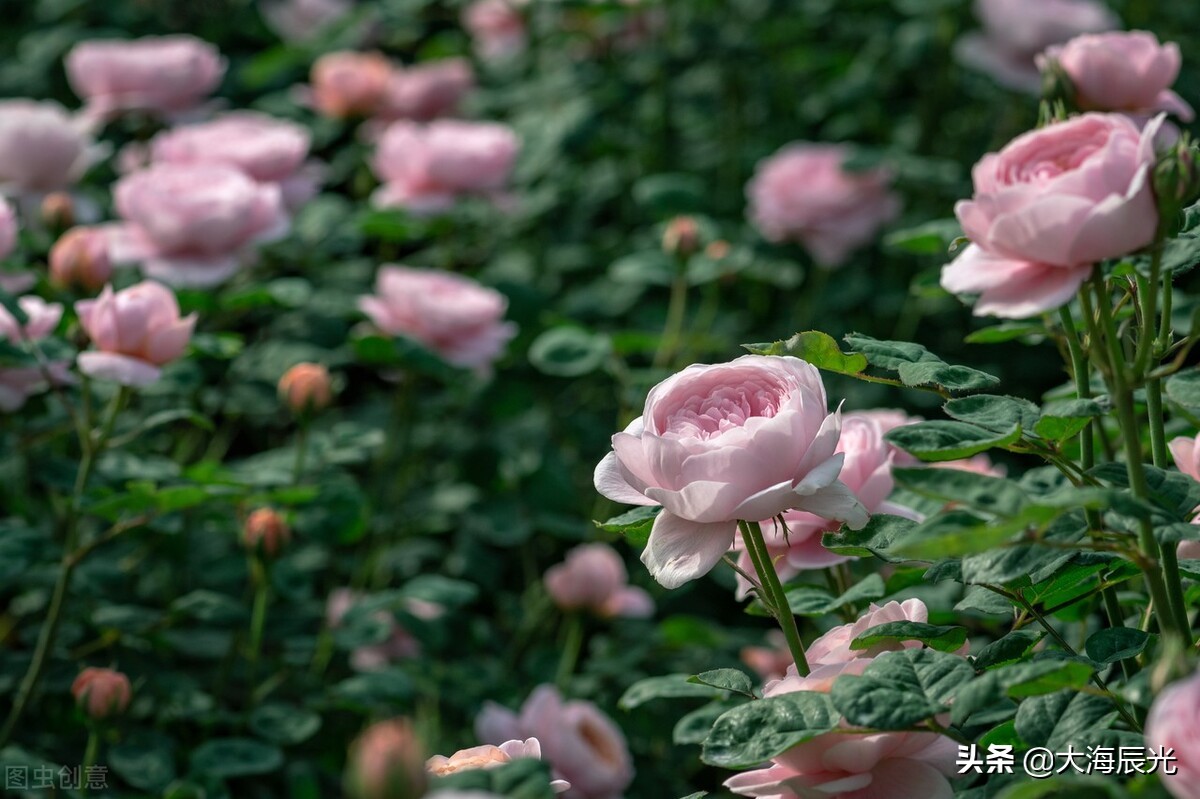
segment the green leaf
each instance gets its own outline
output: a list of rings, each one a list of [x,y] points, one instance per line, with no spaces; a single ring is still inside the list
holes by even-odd
[[[707,764],[732,769],[751,768],[804,742],[835,729],[839,720],[828,695],[814,692],[798,692],[749,702],[725,713],[717,720],[703,746],[701,760]]]
[[[1079,746],[1085,734],[1096,728],[1105,729],[1115,714],[1112,702],[1106,698],[1069,690],[1063,690],[1049,695],[1032,697],[1020,703],[1015,722],[1017,732],[1029,746],[1042,746],[1056,751],[1068,745]]]
[[[400,336],[392,338],[376,335],[367,335],[352,341],[353,352],[360,362],[371,366],[384,367],[391,367],[426,375],[448,382],[459,380],[467,372],[446,362],[433,352],[413,340]]]
[[[986,389],[999,385],[999,378],[971,367],[929,361],[923,362],[901,364],[897,370],[900,379],[905,385],[913,387],[940,386],[949,391],[974,391]]]
[[[407,599],[417,599],[449,609],[457,608],[474,601],[479,594],[479,587],[472,582],[450,578],[435,574],[426,574],[410,579],[400,590],[400,596]]]
[[[881,576],[877,574],[871,574],[850,588],[839,597],[833,597],[826,591],[810,584],[785,586],[785,595],[794,614],[805,616],[817,616],[826,614],[848,605],[881,598],[885,595],[885,585]]]
[[[748,696],[754,698],[753,683],[745,673],[737,669],[723,668],[708,671],[689,677],[688,682]]]
[[[899,468],[892,471],[896,483],[920,495],[940,500],[945,503],[953,503],[1005,517],[1018,515],[1029,502],[1027,495],[1017,483],[1007,479],[953,468]]]
[[[279,703],[263,704],[255,709],[249,718],[248,723],[250,730],[263,739],[281,745],[293,745],[301,743],[310,738],[320,729],[322,721],[318,714],[300,707]]]
[[[754,354],[775,356],[788,355],[799,358],[820,369],[843,374],[854,375],[863,372],[868,364],[865,356],[857,354],[848,355],[842,352],[834,338],[819,331],[806,331],[795,335],[785,341],[777,341],[772,343],[744,344],[743,347]]]
[[[655,518],[662,508],[658,506],[640,506],[611,518],[604,522],[594,521],[595,525],[606,532],[617,533],[628,539],[634,545],[644,547],[650,535]]]
[[[1105,665],[1137,656],[1145,649],[1151,639],[1150,634],[1134,628],[1117,627],[1103,629],[1089,637],[1085,644],[1085,651],[1091,659]]]
[[[957,689],[974,675],[973,669],[964,658],[929,649],[909,649],[881,654],[869,665],[861,676],[843,675],[834,682],[831,694],[834,705],[850,724],[877,729],[890,730],[908,729],[946,710]]]
[[[1128,796],[1119,783],[1103,777],[1054,776],[1047,779],[1042,779],[1010,785],[996,795],[996,799],[1123,799]]]
[[[284,763],[283,753],[278,747],[247,738],[220,738],[209,740],[199,745],[192,753],[190,764],[191,774],[226,779],[272,773]]]
[[[924,461],[948,461],[962,459],[998,447],[1006,447],[1016,442],[1020,437],[1020,428],[1015,426],[1000,434],[974,425],[953,421],[936,420],[905,425],[887,432],[886,439],[891,443]]]
[[[589,332],[580,328],[563,326],[547,330],[538,336],[530,346],[528,356],[530,363],[539,371],[548,375],[560,377],[578,377],[601,368],[611,352],[611,342],[606,336]]]
[[[241,602],[225,594],[199,588],[175,600],[170,604],[170,612],[206,623],[232,625],[239,625],[246,619],[246,611]]]
[[[942,361],[921,345],[909,342],[882,341],[860,334],[853,333],[845,336],[844,339],[854,351],[863,354],[870,365],[893,371],[898,370],[900,366],[906,363],[915,363],[925,360]]]
[[[916,255],[945,255],[951,243],[962,234],[961,227],[956,218],[949,218],[931,221],[914,227],[892,232],[884,237],[883,242],[888,249]]]
[[[637,286],[669,286],[674,282],[676,274],[676,265],[672,259],[660,250],[650,250],[626,255],[616,260],[610,265],[608,274],[612,282]]]
[[[1041,324],[1025,322],[1006,322],[997,325],[986,327],[968,334],[964,339],[966,343],[975,344],[991,344],[1002,343],[1030,336],[1044,336],[1045,328]]]
[[[1043,634],[1031,629],[1019,629],[1011,631],[999,639],[984,646],[974,658],[974,664],[977,669],[992,669],[1019,660],[1028,654],[1035,644],[1043,638]]]
[[[1006,396],[987,394],[980,394],[968,397],[956,398],[947,401],[943,407],[946,414],[959,421],[970,423],[996,433],[1006,433],[1016,426],[1028,431],[1037,424],[1040,414],[1038,407],[1027,400]]]
[[[906,538],[917,525],[912,519],[886,514],[874,514],[861,530],[853,530],[846,526],[835,532],[824,534],[822,542],[824,547],[838,554],[856,557],[878,557],[889,562],[897,563],[905,560],[888,552],[896,541]]]
[[[138,730],[126,739],[108,749],[105,758],[109,767],[128,784],[140,790],[155,793],[161,792],[176,776],[173,741],[159,733],[154,733]]]
[[[709,735],[713,726],[718,718],[726,712],[742,703],[728,698],[720,701],[713,702],[686,714],[675,724],[672,733],[672,743],[683,745],[701,745]]]
[[[1200,411],[1200,369],[1192,368],[1175,374],[1166,381],[1165,387],[1167,396],[1173,401],[1190,410]]]
[[[1033,427],[1034,432],[1043,439],[1060,442],[1072,438],[1085,428],[1092,418],[1102,416],[1105,412],[1104,408],[1097,400],[1085,399],[1061,400],[1049,403],[1041,410],[1041,417]]]
[[[912,529],[908,535],[894,546],[893,553],[898,556],[933,562],[942,558],[960,556],[990,550],[1007,542],[1016,535],[1034,529],[1041,529],[1061,511],[1031,506],[1014,518],[1002,520],[985,520],[964,511],[951,511],[934,516]]]
[[[686,172],[653,174],[642,177],[635,182],[631,193],[637,204],[661,217],[678,214],[701,211],[708,206],[708,192],[704,183],[698,175]]]
[[[957,626],[943,626],[911,621],[898,621],[880,624],[870,628],[855,638],[850,644],[851,650],[864,650],[869,649],[880,643],[897,643],[907,641],[920,641],[930,648],[944,652],[956,652],[966,643],[967,629]]]
[[[696,697],[713,698],[724,694],[721,690],[712,687],[691,682],[691,676],[683,673],[646,678],[638,681],[629,686],[618,701],[618,707],[624,710],[630,710],[652,700],[666,698],[692,698]]]

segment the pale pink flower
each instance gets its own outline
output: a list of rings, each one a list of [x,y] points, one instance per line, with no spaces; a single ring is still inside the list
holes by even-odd
[[[114,381],[129,386],[144,386],[154,382],[161,376],[161,366],[182,357],[190,340],[196,320],[194,313],[182,318],[175,296],[169,288],[152,281],[145,281],[117,292],[107,285],[97,299],[76,302],[75,308],[82,327],[95,346],[97,350],[79,353],[78,366],[83,373],[95,378]]]
[[[296,42],[310,40],[343,18],[353,7],[351,0],[269,0],[259,4],[262,17],[271,29],[284,40]]]
[[[1117,111],[1138,115],[1152,115],[1161,111],[1172,113],[1185,122],[1195,117],[1192,107],[1170,88],[1178,77],[1181,65],[1181,52],[1176,43],[1161,44],[1153,33],[1140,31],[1080,35],[1061,46],[1050,47],[1037,61],[1043,70],[1056,63],[1068,76],[1073,86],[1075,103],[1084,110]]]
[[[1160,124],[1156,122],[1142,131],[1124,115],[1090,113],[1023,134],[996,153],[986,155],[973,169],[974,198],[958,202],[954,211],[972,244],[942,271],[941,285],[953,294],[978,295],[973,313],[1020,319],[1052,310],[1068,302],[1091,273],[1095,262],[1128,254],[1151,243],[1160,221],[1149,177],[1155,163],[1154,138]]]
[[[983,27],[982,32],[964,35],[955,46],[955,55],[965,64],[988,74],[999,83],[1009,88],[1036,94],[1041,84],[1035,60],[1036,56],[1052,45],[1060,44],[1080,34],[1101,32],[1119,27],[1119,21],[1109,9],[1095,0],[976,0],[975,11]]]
[[[889,191],[890,177],[886,170],[876,169],[858,172],[847,171],[842,165],[851,152],[842,145],[792,143],[758,164],[756,173],[746,188],[750,219],[766,239],[774,242],[795,241],[803,244],[819,267],[832,268],[843,265],[853,252],[872,242],[877,237],[881,227],[896,216],[900,207],[898,198]]]
[[[16,248],[18,237],[19,227],[14,208],[8,201],[0,196],[0,261],[8,257]]]
[[[436,755],[427,760],[426,769],[431,775],[440,777],[463,771],[495,768],[519,759],[542,759],[541,745],[537,738],[531,737],[524,740],[515,739],[506,741],[498,745],[486,744],[458,751],[448,757]],[[558,793],[563,793],[572,786],[564,780],[552,780],[551,787]]]
[[[470,35],[476,53],[483,61],[502,61],[524,51],[527,45],[527,31],[521,8],[528,0],[473,0],[462,13],[462,24]]]
[[[393,69],[383,101],[375,116],[387,120],[407,119],[417,121],[426,121],[455,114],[463,98],[475,86],[474,75],[469,62],[461,58],[448,58]]]
[[[34,198],[51,191],[69,188],[77,182],[96,157],[97,151],[81,123],[74,119],[59,104],[48,101],[41,102],[24,99],[0,100],[0,189]]]
[[[26,367],[0,368],[0,411],[10,413],[20,409],[29,398],[49,388],[50,384],[59,385],[68,385],[75,381],[69,371],[69,364],[64,362],[51,362],[45,371],[38,367]]]
[[[63,313],[63,305],[56,303],[49,303],[37,296],[29,295],[18,298],[17,305],[25,313],[27,320],[23,326],[5,307],[0,306],[0,340],[7,340],[14,343],[26,341],[39,341],[51,334],[58,325]]]
[[[581,700],[563,700],[554,686],[542,685],[535,689],[525,702],[519,716],[489,702],[476,721],[477,734],[484,740],[498,741],[494,734],[514,731],[519,735],[534,737],[541,742],[542,757],[551,765],[554,775],[571,784],[563,799],[618,799],[631,782],[634,774],[632,760],[624,737],[619,728],[592,703]]]
[[[257,183],[240,170],[230,166],[206,164],[187,165],[157,164],[119,179],[114,190],[116,209],[125,222],[110,227],[110,256],[115,263],[140,262],[143,273],[173,285],[205,287],[219,284],[235,273],[254,244],[275,240],[287,233],[289,226],[278,185]]]
[[[1168,446],[1176,466],[1181,472],[1195,480],[1200,481],[1200,449],[1197,445],[1200,435],[1195,438],[1178,437],[1169,442]],[[1178,545],[1177,556],[1182,559],[1200,559],[1200,541],[1184,541]],[[1200,506],[1194,512],[1192,524],[1200,524]]]
[[[867,511],[849,487],[838,479],[846,455],[837,452],[841,429],[840,412],[828,413],[826,393],[817,369],[795,357],[747,355],[723,365],[692,365],[650,389],[642,416],[612,438],[613,450],[598,464],[593,477],[598,492],[616,502],[640,505],[662,505],[641,559],[658,582],[671,589],[710,571],[734,543],[738,520],[761,521],[795,508],[829,519],[840,519],[859,529],[868,519]]]
[[[781,630],[771,630],[766,634],[768,646],[747,646],[742,648],[739,654],[741,661],[758,674],[764,682],[778,681],[786,675],[788,667],[795,663]]]
[[[310,75],[311,84],[309,101],[318,112],[331,118],[365,117],[373,115],[380,109],[386,95],[393,71],[392,63],[379,52],[363,53],[349,51],[341,51],[324,55],[315,62]]]
[[[126,111],[148,111],[171,117],[193,110],[214,92],[223,78],[227,65],[217,48],[189,34],[126,40],[91,40],[76,44],[65,58],[67,76],[74,92],[86,102],[85,113],[93,117],[102,118]]]
[[[99,720],[124,713],[130,703],[132,694],[130,681],[127,676],[117,671],[105,668],[90,667],[83,670],[72,683],[71,692],[80,708],[93,720]]]
[[[543,579],[548,592],[558,606],[567,611],[586,610],[603,617],[646,617],[653,614],[654,607],[652,599],[643,589],[628,585],[627,572],[620,556],[611,546],[601,543],[579,545],[568,553],[565,561],[548,569]]]
[[[60,237],[52,247],[49,257],[50,276],[53,282],[62,286],[75,286],[91,291],[99,289],[109,281],[113,272],[109,251],[109,233],[102,227],[79,226],[70,229]]]
[[[505,125],[454,120],[437,120],[427,124],[402,121],[391,124],[380,137],[371,165],[383,184],[371,200],[379,207],[401,207],[415,214],[430,214],[444,211],[452,207],[457,199],[466,196],[498,197],[507,185],[519,148],[519,142],[514,132]]]
[[[850,646],[854,640],[872,628],[886,623],[907,621],[923,623],[928,622],[928,609],[920,599],[910,599],[903,602],[893,601],[881,606],[872,603],[866,613],[855,622],[836,627],[815,640],[806,650],[806,658],[811,666],[836,664],[860,658],[873,658],[883,652],[901,649],[918,649],[924,646],[921,641],[906,641],[896,644],[885,642],[863,650],[853,650]]]
[[[307,160],[310,147],[310,135],[306,128],[295,123],[252,111],[241,111],[221,116],[211,121],[179,127],[159,134],[151,142],[152,163],[188,165],[220,164],[237,168],[258,183],[277,185],[286,206],[290,209],[297,208],[317,193],[320,168]]]
[[[485,287],[468,278],[444,272],[389,265],[379,269],[376,284],[376,294],[359,298],[359,307],[384,334],[405,336],[432,351],[448,363],[485,374],[502,354],[508,341],[516,335],[516,325],[504,320],[508,300],[497,291]]]
[[[1172,765],[1175,773],[1165,773],[1164,769],[1159,769],[1161,784],[1177,799],[1200,799],[1200,675],[1195,675],[1169,685],[1155,697],[1145,724],[1146,745],[1155,749],[1173,749],[1176,760]]]

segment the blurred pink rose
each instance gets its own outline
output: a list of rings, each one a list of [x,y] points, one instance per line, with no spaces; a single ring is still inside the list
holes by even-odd
[[[764,682],[781,680],[786,674],[788,667],[795,664],[782,632],[778,630],[770,630],[766,635],[768,646],[746,646],[741,649],[740,658],[742,662],[756,672]]]
[[[471,37],[474,49],[479,58],[485,61],[505,60],[523,51],[528,43],[525,22],[520,7],[525,5],[525,0],[476,0],[467,6],[462,15],[462,24]]]
[[[315,195],[318,187],[318,171],[313,163],[306,162],[310,146],[310,136],[307,129],[295,123],[255,112],[243,111],[224,115],[212,121],[179,127],[159,134],[151,142],[152,163],[190,165],[219,164],[235,167],[260,184],[277,184],[287,207],[293,210]]]
[[[757,172],[746,188],[750,219],[766,239],[776,242],[788,240],[802,243],[819,267],[832,268],[844,264],[852,252],[872,242],[882,226],[896,216],[900,207],[898,198],[888,190],[890,178],[886,171],[878,169],[851,173],[841,166],[851,153],[845,146],[802,143],[792,143],[758,164]]]
[[[1181,472],[1195,480],[1200,481],[1200,447],[1197,446],[1200,436],[1194,438],[1184,437],[1178,437],[1169,442],[1168,446],[1176,466]],[[1177,556],[1182,559],[1200,559],[1200,541],[1184,541],[1178,545]],[[1200,525],[1200,506],[1194,512],[1192,523]]]
[[[0,411],[10,413],[20,409],[29,398],[49,388],[50,384],[59,385],[69,385],[75,381],[69,371],[69,363],[59,361],[48,364],[45,371],[38,367],[0,368]]]
[[[955,55],[965,64],[988,74],[1000,84],[1012,89],[1037,94],[1042,86],[1034,58],[1050,46],[1063,43],[1080,34],[1100,32],[1119,28],[1119,21],[1109,9],[1095,0],[976,0],[975,11],[983,27],[983,32],[964,35],[955,46]]]
[[[383,184],[371,199],[379,207],[397,206],[418,214],[436,213],[449,209],[459,197],[469,195],[496,197],[507,185],[519,148],[519,142],[512,129],[500,124],[445,120],[438,120],[424,125],[406,121],[395,122],[382,133],[372,160],[372,168]]]
[[[182,356],[190,340],[196,320],[194,313],[182,318],[175,295],[163,285],[152,281],[144,281],[115,293],[108,285],[96,299],[79,301],[75,305],[80,324],[97,349],[79,354],[77,361],[81,372],[95,378],[114,381],[129,386],[145,386],[159,379],[162,366]]]
[[[389,630],[388,637],[379,643],[361,646],[352,651],[349,664],[357,671],[363,672],[378,671],[386,668],[394,661],[415,657],[421,652],[420,642],[398,622],[395,616],[386,610],[382,609],[372,612],[372,617],[384,623]],[[343,588],[333,591],[327,600],[326,621],[330,628],[336,628],[341,625],[346,615],[363,597],[352,590]],[[419,619],[430,620],[442,616],[443,608],[434,604],[410,598],[404,605],[404,610]]]
[[[1165,748],[1173,749],[1176,760],[1172,765],[1176,772],[1170,775],[1159,769],[1162,785],[1177,799],[1200,799],[1200,674],[1195,674],[1189,678],[1173,683],[1160,692],[1155,698],[1145,724],[1146,745],[1154,749]]]
[[[611,547],[602,543],[580,545],[568,552],[565,562],[552,567],[545,573],[544,582],[548,592],[561,609],[571,611],[584,609],[603,617],[646,617],[652,615],[654,610],[653,600],[643,589],[628,585],[627,573],[620,555]]]
[[[845,455],[839,478],[854,494],[869,513],[886,513],[911,517],[911,512],[887,501],[894,487],[891,470],[896,450],[883,437],[887,429],[875,417],[865,414],[854,413],[843,416],[841,434],[836,451]],[[762,525],[765,540],[781,580],[786,581],[806,570],[820,569],[851,560],[848,556],[838,555],[826,549],[822,543],[823,533],[839,530],[841,524],[811,513],[791,509],[783,514],[788,529],[781,528],[774,519],[764,521]],[[748,573],[753,573],[754,567],[739,533],[733,545],[738,552],[738,565]],[[738,598],[743,598],[749,593],[750,583],[737,574]]]
[[[359,307],[384,334],[404,336],[431,350],[448,363],[486,374],[518,330],[513,323],[503,321],[508,301],[503,295],[468,278],[444,272],[389,265],[380,268],[376,282],[376,294],[359,298]]]
[[[417,121],[426,121],[455,114],[463,98],[474,86],[474,75],[469,62],[461,58],[447,58],[393,70],[386,92],[376,116],[388,120],[407,119]]]
[[[671,589],[709,572],[734,543],[738,520],[760,521],[796,508],[825,518],[845,520],[857,529],[866,523],[869,514],[847,485],[838,479],[845,456],[836,452],[841,430],[840,413],[828,413],[825,390],[817,369],[798,358],[748,355],[722,365],[693,365],[652,388],[647,397],[643,415],[612,438],[613,449],[595,469],[594,482],[598,492],[616,502],[665,507],[656,517],[642,560],[658,582]]]
[[[110,280],[113,271],[109,254],[109,235],[103,227],[80,227],[71,228],[56,241],[49,254],[49,267],[51,280],[58,285],[78,287],[90,291],[98,290]]]
[[[125,111],[149,111],[171,117],[194,109],[216,90],[226,71],[226,62],[214,45],[190,35],[174,35],[130,40],[97,40],[80,42],[71,49],[65,60],[67,76],[72,88],[86,102],[85,111],[89,116],[102,117]]]
[[[494,734],[518,731],[517,736],[535,737],[541,744],[543,759],[549,762],[556,777],[560,777],[570,783],[570,790],[564,794],[564,799],[618,799],[633,779],[633,765],[625,739],[619,728],[592,703],[581,700],[563,700],[554,686],[542,685],[535,689],[525,702],[519,715],[488,702],[476,723],[477,734],[485,741],[499,742]]]
[[[17,301],[18,307],[25,313],[27,320],[23,326],[5,307],[0,306],[0,338],[15,343],[26,341],[40,341],[52,333],[61,319],[63,311],[62,305],[55,303],[48,303],[40,297],[30,295],[20,297]]]
[[[8,201],[0,196],[0,261],[12,254],[17,245],[19,228],[14,208]]]
[[[296,42],[310,40],[344,17],[353,9],[352,0],[269,0],[259,4],[262,17],[271,29],[284,40]]]
[[[1160,219],[1149,179],[1155,162],[1154,140],[1159,124],[1149,124],[1143,132],[1124,115],[1090,113],[1023,134],[996,153],[985,155],[973,170],[974,198],[958,202],[955,212],[971,244],[942,271],[941,285],[950,293],[979,295],[973,313],[1020,319],[1052,310],[1071,300],[1098,261],[1128,254],[1152,243]]]
[[[381,107],[387,93],[393,70],[391,62],[379,52],[363,53],[348,51],[341,51],[324,55],[316,61],[311,70],[311,103],[318,112],[331,118],[366,117],[375,114]]]
[[[93,720],[99,720],[124,713],[131,700],[131,685],[127,676],[117,671],[105,668],[90,667],[83,670],[72,683],[71,692],[80,708]]]
[[[424,767],[424,748],[408,719],[398,718],[372,724],[351,745],[347,759],[346,786],[353,799],[416,799],[426,795],[427,776]]]
[[[82,124],[75,120],[57,103],[16,99],[0,101],[0,188],[29,195],[39,195],[53,190],[69,188],[81,177],[96,155],[96,151]]]
[[[1118,111],[1141,115],[1151,115],[1160,111],[1172,113],[1184,121],[1190,121],[1195,116],[1192,107],[1170,88],[1178,77],[1181,65],[1181,53],[1176,43],[1162,45],[1153,33],[1134,31],[1080,35],[1061,46],[1050,47],[1038,60],[1038,65],[1044,70],[1056,62],[1070,79],[1075,91],[1075,103],[1083,110]]]
[[[429,758],[426,764],[426,769],[431,775],[439,777],[463,771],[496,768],[518,759],[542,759],[541,745],[537,738],[531,737],[524,740],[515,739],[506,741],[498,745],[486,744],[457,751],[449,757],[438,755]],[[551,787],[558,793],[562,793],[570,789],[570,784],[563,780],[552,780]]]
[[[143,273],[177,286],[211,286],[224,281],[240,268],[241,258],[253,244],[276,239],[287,233],[289,225],[278,186],[257,184],[240,170],[228,166],[205,164],[190,165],[158,164],[120,178],[114,189],[116,209],[126,223],[110,227],[110,256],[117,263],[140,262]]]

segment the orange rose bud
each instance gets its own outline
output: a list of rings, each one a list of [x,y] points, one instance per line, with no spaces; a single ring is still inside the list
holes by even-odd
[[[50,277],[53,282],[61,286],[74,286],[91,291],[100,290],[109,280],[113,271],[109,256],[107,235],[101,229],[88,227],[75,227],[63,234],[53,246],[49,256]]]
[[[281,515],[273,508],[265,507],[256,510],[247,518],[243,528],[243,543],[247,549],[261,551],[270,558],[276,555],[291,541],[291,532]]]
[[[411,723],[404,718],[372,724],[352,745],[349,753],[346,777],[347,793],[355,799],[415,799],[425,794],[427,780],[423,747],[412,728]]]
[[[71,687],[71,692],[78,706],[90,719],[99,720],[124,713],[131,700],[131,685],[129,680],[123,673],[106,668],[90,667],[83,670],[76,678]]]
[[[699,227],[693,218],[686,216],[677,216],[668,223],[663,235],[662,243],[663,249],[668,254],[686,257],[694,254],[699,249]]]
[[[323,409],[329,405],[332,399],[332,387],[329,372],[324,366],[312,363],[300,363],[289,369],[280,380],[278,386],[280,398],[297,414]]]
[[[75,224],[74,202],[71,196],[65,192],[58,191],[47,194],[42,201],[40,212],[43,221],[48,228],[55,231],[67,229]]]

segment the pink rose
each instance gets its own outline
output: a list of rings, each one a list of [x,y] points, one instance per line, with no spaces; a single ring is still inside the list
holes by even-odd
[[[438,120],[425,125],[404,121],[392,123],[380,137],[371,166],[383,184],[372,198],[376,206],[387,207],[399,206],[417,214],[437,213],[449,209],[459,197],[470,195],[496,197],[508,182],[519,148],[519,141],[511,129],[501,124],[468,122],[455,120]]]
[[[124,713],[131,700],[131,686],[128,677],[119,672],[104,668],[90,667],[83,670],[72,683],[71,692],[80,708],[93,720],[99,720]]]
[[[1186,679],[1173,683],[1160,692],[1154,700],[1145,725],[1146,745],[1154,749],[1169,748],[1174,750],[1176,761],[1172,764],[1176,773],[1169,774],[1159,771],[1162,784],[1176,799],[1200,799],[1200,673]]]
[[[50,250],[49,267],[51,280],[58,285],[79,287],[91,291],[97,290],[109,281],[113,272],[109,252],[109,235],[103,227],[81,227],[70,229],[59,238]]]
[[[360,117],[371,116],[378,111],[386,95],[393,71],[392,63],[380,53],[361,53],[350,51],[342,51],[327,54],[318,59],[311,70],[311,104],[323,115],[334,118]]]
[[[1176,466],[1180,471],[1195,480],[1200,481],[1200,449],[1197,445],[1200,435],[1195,438],[1178,437],[1169,442],[1168,446]],[[1177,556],[1182,559],[1200,559],[1200,541],[1184,541],[1178,545]],[[1192,524],[1200,524],[1200,514],[1196,514],[1192,519]],[[1195,510],[1200,511],[1200,507]]]
[[[96,40],[82,42],[71,49],[65,61],[68,80],[76,94],[85,100],[88,115],[103,117],[126,111],[148,111],[170,116],[193,110],[217,88],[226,71],[226,61],[213,45],[191,35],[173,35],[129,40]]]
[[[264,20],[273,31],[286,41],[297,42],[309,40],[344,17],[353,9],[351,0],[274,0],[260,4],[260,12]]]
[[[526,23],[519,7],[525,4],[525,0],[475,0],[462,13],[462,24],[472,38],[475,52],[483,61],[497,61],[507,59],[525,50],[527,43]]]
[[[652,599],[644,590],[627,584],[627,574],[623,561],[614,549],[602,542],[577,546],[567,554],[566,561],[547,570],[544,581],[548,592],[561,609],[569,611],[586,609],[602,617],[646,617],[653,614],[654,607]]]
[[[277,184],[288,208],[297,208],[316,193],[318,186],[313,164],[306,162],[310,146],[310,134],[303,126],[256,112],[243,111],[224,115],[212,121],[179,127],[159,134],[151,143],[151,158],[154,163],[188,165],[221,164],[237,168],[260,184]]]
[[[854,494],[869,513],[886,513],[911,516],[911,511],[886,502],[894,487],[891,470],[896,450],[883,437],[888,429],[876,418],[866,414],[853,413],[843,416],[841,434],[836,451],[845,455],[839,478]],[[839,523],[808,512],[793,510],[782,514],[788,529],[783,529],[773,519],[763,523],[764,537],[781,580],[786,581],[804,571],[825,568],[852,559],[832,552],[822,546],[822,534],[840,529]],[[738,565],[750,574],[755,569],[739,533],[734,548],[739,551]],[[738,599],[744,598],[749,592],[750,584],[738,574]]]
[[[431,350],[448,363],[486,375],[495,360],[502,355],[506,345],[516,334],[516,325],[503,321],[508,299],[496,291],[482,286],[466,277],[444,272],[391,265],[382,267],[378,272],[375,295],[360,297],[359,307],[383,333],[394,336],[402,335]]]
[[[1050,47],[1037,61],[1043,71],[1056,62],[1070,79],[1075,91],[1075,103],[1084,110],[1118,111],[1141,115],[1151,115],[1160,111],[1172,113],[1187,122],[1195,116],[1192,107],[1170,88],[1178,77],[1181,65],[1181,55],[1177,43],[1161,45],[1154,34],[1141,31],[1081,35],[1060,46]]]
[[[983,32],[964,35],[956,45],[955,54],[965,64],[988,74],[1005,87],[1036,94],[1040,91],[1041,82],[1035,62],[1036,56],[1052,45],[1063,43],[1080,34],[1101,32],[1119,27],[1119,21],[1109,9],[1094,0],[976,0],[975,11],[983,26]]]
[[[819,267],[831,268],[843,265],[852,252],[874,241],[883,225],[895,217],[899,210],[899,200],[888,191],[889,177],[886,171],[877,169],[861,172],[848,172],[842,166],[850,151],[842,145],[792,143],[758,164],[757,172],[746,188],[750,219],[766,239],[776,242],[788,240],[800,242],[809,252]]]
[[[8,201],[0,197],[0,261],[8,257],[14,250],[17,244],[19,227],[14,208]]]
[[[541,742],[542,756],[552,767],[555,776],[565,779],[571,785],[563,799],[618,799],[631,782],[634,774],[632,762],[625,739],[619,728],[592,703],[581,700],[564,701],[554,686],[542,685],[535,689],[525,702],[519,716],[494,704],[487,707],[476,723],[478,735],[486,741],[490,737],[484,733],[505,733],[517,729],[520,735],[535,737]]]
[[[407,119],[417,121],[426,121],[455,114],[463,98],[474,86],[474,75],[469,62],[461,58],[448,58],[393,70],[387,89],[377,116],[387,120]]]
[[[289,225],[278,186],[259,184],[234,167],[206,164],[188,165],[158,164],[120,178],[114,189],[116,209],[126,222],[110,228],[110,255],[115,262],[140,262],[144,273],[176,286],[211,286],[223,281],[240,269],[241,259],[253,244],[277,239],[286,233]]]
[[[0,411],[10,413],[20,409],[29,398],[49,387],[46,377],[49,373],[51,383],[58,385],[69,385],[74,381],[68,370],[69,364],[62,362],[51,362],[45,372],[39,367],[0,368]]]
[[[1150,124],[1142,132],[1124,115],[1090,113],[1021,135],[997,153],[988,154],[973,168],[974,198],[957,203],[955,212],[971,244],[942,272],[941,284],[950,293],[979,295],[973,313],[1023,319],[1056,308],[1071,300],[1097,261],[1122,256],[1151,244],[1160,221],[1149,177],[1155,163],[1154,140],[1159,124]]]
[[[112,286],[106,286],[97,299],[76,302],[75,308],[82,327],[97,349],[79,354],[78,365],[83,373],[95,378],[114,381],[126,386],[145,386],[159,379],[162,366],[182,356],[190,340],[196,320],[195,313],[181,319],[178,303],[171,290],[154,281],[145,281],[114,293]]]
[[[542,751],[540,743],[537,738],[531,737],[524,740],[509,740],[497,745],[486,744],[458,751],[448,757],[437,755],[430,757],[426,764],[426,769],[432,776],[444,776],[462,771],[496,768],[518,759],[530,758],[542,760]],[[552,780],[551,787],[558,793],[563,793],[572,786],[564,780]]]
[[[828,413],[825,390],[817,369],[798,358],[748,355],[722,365],[693,365],[652,388],[647,397],[643,415],[612,438],[613,450],[598,464],[593,478],[598,491],[613,501],[641,505],[662,505],[641,560],[662,585],[673,588],[707,573],[734,543],[738,520],[761,521],[795,508],[824,517],[845,520],[857,529],[865,524],[869,515],[849,487],[837,479],[846,456],[836,452],[841,430],[840,413]]]
[[[27,317],[27,322],[23,325],[4,307],[0,305],[0,340],[7,340],[14,343],[25,341],[39,341],[44,339],[54,331],[62,317],[63,309],[62,305],[55,303],[47,303],[40,297],[29,295],[18,298],[17,304]]]
[[[75,120],[57,103],[15,99],[0,101],[0,186],[23,194],[35,195],[72,186],[83,174],[95,157],[95,150],[82,125]]]
[[[353,799],[417,799],[425,794],[427,779],[423,763],[424,748],[408,719],[398,718],[376,723],[365,730],[351,745],[347,760],[346,785]]]
[[[850,645],[854,640],[872,628],[886,623],[907,621],[923,623],[928,622],[928,609],[920,599],[910,599],[903,602],[892,601],[881,607],[872,603],[866,613],[855,622],[834,628],[814,641],[806,650],[806,657],[811,665],[831,665],[861,658],[873,658],[883,652],[901,649],[920,648],[924,645],[919,641],[906,641],[898,644],[884,643],[862,650],[851,649]]]
[[[788,667],[793,665],[794,661],[782,632],[778,630],[770,630],[766,635],[768,646],[751,646],[743,647],[739,654],[741,661],[757,673],[764,682],[773,682],[782,679],[786,674]]]

